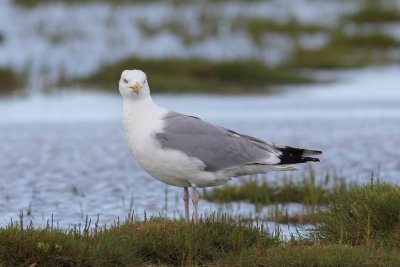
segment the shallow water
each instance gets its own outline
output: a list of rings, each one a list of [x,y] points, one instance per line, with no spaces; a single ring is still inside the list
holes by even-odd
[[[52,216],[63,228],[84,221],[86,214],[94,221],[99,214],[101,223],[111,223],[119,217],[124,218],[132,207],[138,217],[142,217],[145,211],[148,215],[161,213],[171,217],[181,216],[183,211],[181,188],[168,187],[148,176],[136,163],[128,150],[121,123],[121,102],[118,95],[89,92],[72,91],[51,95],[36,95],[24,98],[0,99],[0,138],[1,142],[0,157],[0,223],[4,225],[18,218],[20,211],[24,211],[26,220],[32,220],[37,225],[42,225]],[[339,82],[284,89],[282,94],[249,96],[159,95],[154,97],[159,104],[181,112],[201,117],[206,120],[240,132],[282,144],[324,150],[321,163],[312,165],[319,175],[334,171],[346,177],[346,181],[369,182],[371,172],[379,173],[380,180],[400,183],[400,113],[399,66],[338,73]],[[200,210],[202,214],[226,210],[229,214],[246,216],[267,214],[266,209],[257,214],[253,205],[238,203],[226,206],[200,201]],[[269,181],[278,181],[283,173],[271,173],[266,176]],[[303,165],[293,176],[300,176],[309,170],[310,165]],[[282,226],[282,230],[286,232],[287,226]]]

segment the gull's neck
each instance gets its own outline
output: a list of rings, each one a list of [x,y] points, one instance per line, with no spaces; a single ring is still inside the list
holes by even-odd
[[[167,111],[167,110],[155,104],[151,96],[147,96],[139,99],[127,98],[123,98],[123,106],[124,122],[129,121],[134,122],[139,120],[141,121],[151,119],[160,119]]]

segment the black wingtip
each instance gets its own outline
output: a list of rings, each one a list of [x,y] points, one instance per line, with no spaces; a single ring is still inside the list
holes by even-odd
[[[292,164],[309,162],[309,161],[313,162],[317,162],[321,161],[317,158],[311,157],[308,156],[315,155],[319,155],[323,153],[321,152],[323,151],[302,149],[287,146],[280,148],[280,149],[282,153],[279,157],[281,161],[279,164]]]

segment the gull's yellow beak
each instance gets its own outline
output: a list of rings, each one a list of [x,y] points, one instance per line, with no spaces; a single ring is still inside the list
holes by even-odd
[[[142,86],[137,82],[135,85],[130,87],[134,93],[135,93],[139,94],[141,89],[142,89]]]

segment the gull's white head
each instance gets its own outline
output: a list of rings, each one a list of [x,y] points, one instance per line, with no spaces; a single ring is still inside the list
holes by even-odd
[[[139,70],[124,70],[121,75],[119,82],[119,90],[122,97],[124,98],[128,97],[138,99],[146,97],[150,95],[150,91],[146,75],[143,71]]]

